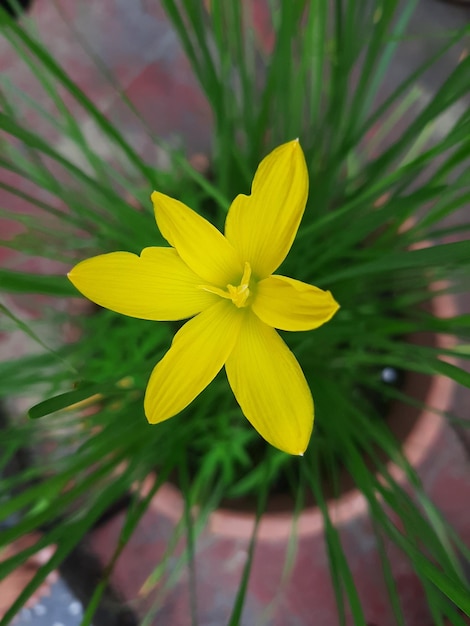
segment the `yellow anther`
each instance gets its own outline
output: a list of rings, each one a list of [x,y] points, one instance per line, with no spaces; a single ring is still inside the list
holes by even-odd
[[[232,302],[239,308],[246,306],[247,300],[250,294],[249,288],[247,284],[242,284],[236,287],[229,284],[228,287],[228,291],[230,295]]]
[[[245,261],[244,270],[240,283],[237,287],[228,283],[226,291],[217,287],[204,285],[200,285],[200,288],[206,291],[216,294],[223,298],[232,300],[233,303],[239,308],[247,306],[250,293],[249,284],[251,276],[251,268],[249,263]]]

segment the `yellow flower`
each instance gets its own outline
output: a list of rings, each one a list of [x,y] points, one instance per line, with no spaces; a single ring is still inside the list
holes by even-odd
[[[313,425],[314,408],[310,390],[297,360],[275,330],[304,331],[316,328],[331,319],[339,307],[329,292],[291,278],[273,274],[285,258],[294,240],[304,211],[308,193],[308,174],[300,143],[296,140],[279,146],[261,162],[255,175],[250,196],[240,195],[235,198],[227,215],[224,235],[205,219],[180,202],[158,192],[151,194],[158,228],[171,247],[148,247],[139,256],[126,252],[109,253],[83,261],[73,268],[68,276],[77,289],[93,302],[119,313],[139,318],[158,321],[191,318],[176,334],[169,350],[155,367],[149,379],[144,402],[145,413],[150,424],[159,423],[179,413],[211,382],[224,365],[231,388],[244,414],[261,436],[272,445],[290,454],[302,454],[308,445]]]

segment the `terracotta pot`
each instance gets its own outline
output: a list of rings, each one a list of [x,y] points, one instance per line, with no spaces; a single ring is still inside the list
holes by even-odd
[[[443,424],[438,414],[448,409],[453,392],[454,383],[449,379],[440,376],[432,377],[410,371],[405,378],[403,392],[428,406],[433,407],[436,412],[427,409],[420,412],[416,408],[397,402],[393,403],[387,421],[392,432],[402,442],[402,449],[412,467],[419,468],[434,443],[438,440]],[[209,531],[221,536],[249,540],[252,534],[255,522],[255,515],[251,512],[228,509],[219,509],[211,514],[208,523]],[[367,501],[360,491],[351,486],[345,486],[341,496],[328,502],[331,517],[337,526],[367,513]],[[264,541],[275,540],[287,540],[293,532],[293,516],[290,510],[283,511],[279,502],[264,514],[258,529],[258,540]],[[152,506],[175,522],[179,521],[183,515],[184,505],[180,491],[172,484],[168,483],[162,486],[153,500]],[[322,513],[318,507],[312,505],[299,514],[295,531],[300,536],[311,536],[323,531],[324,525]],[[445,295],[433,299],[433,312],[438,317],[450,317],[456,314],[455,304],[452,297]],[[449,336],[410,336],[411,343],[448,348],[455,342]],[[406,478],[402,470],[389,461],[387,467],[394,479],[404,486],[406,482]]]
[[[312,506],[301,513],[295,526],[291,512],[267,512],[260,522],[242,624],[256,624],[267,616],[269,625],[311,624],[329,626],[338,623],[337,605],[330,581],[329,559],[323,533],[324,527],[323,516],[318,508]],[[221,509],[211,514],[207,526],[198,538],[195,559],[198,620],[202,624],[226,624],[236,596],[254,524],[254,514]],[[175,527],[182,519],[184,506],[180,493],[174,485],[166,484],[161,487],[117,564],[112,580],[127,600],[142,599],[141,610],[146,610],[155,598],[154,593],[146,594],[153,587],[145,581],[155,567],[168,559],[164,580],[169,576],[184,545],[184,541],[170,557],[166,552]],[[386,587],[382,580],[380,559],[365,498],[358,490],[345,491],[339,499],[329,502],[330,515],[338,531],[368,621],[379,626],[395,626],[396,621],[390,606]],[[460,459],[461,447],[449,431],[448,424],[434,411],[423,411],[415,418],[411,429],[407,429],[414,412],[407,406],[395,404],[389,423],[397,435],[403,434],[403,451],[431,493],[436,485],[435,469],[443,452],[457,465],[467,461]],[[408,562],[394,545],[386,545],[408,626],[424,626],[430,623],[424,594]],[[431,378],[411,373],[405,381],[405,391],[440,412],[449,409],[454,386],[450,380],[439,377]],[[188,589],[188,573],[186,569],[181,579],[172,591],[165,592],[162,580],[157,586],[158,600],[161,606],[155,623],[189,624],[190,604]],[[106,564],[110,559],[124,519],[123,513],[91,536],[92,547]],[[455,316],[454,300],[448,296],[440,296],[433,301],[434,312],[439,317]],[[297,552],[287,578],[283,569],[290,541],[297,543]],[[397,481],[406,488],[405,476],[397,467],[389,463],[389,470]],[[460,505],[457,518],[470,529],[470,514]],[[459,502],[465,501],[464,488],[470,499],[470,485],[467,479],[464,487],[460,486]],[[438,337],[434,339],[440,347],[449,347],[449,337]]]

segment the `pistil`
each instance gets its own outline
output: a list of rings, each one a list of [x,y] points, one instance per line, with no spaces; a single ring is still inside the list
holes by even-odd
[[[223,298],[231,300],[237,308],[241,308],[247,306],[250,293],[249,285],[251,276],[251,267],[249,263],[245,261],[244,270],[239,286],[235,286],[229,283],[226,290],[220,289],[220,288],[208,285],[200,285],[199,287],[204,290],[217,295]]]

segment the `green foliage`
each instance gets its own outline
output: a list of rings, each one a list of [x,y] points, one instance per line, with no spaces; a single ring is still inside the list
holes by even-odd
[[[240,498],[252,498],[259,522],[270,493],[281,488],[291,493],[297,512],[306,494],[314,498],[325,520],[325,538],[341,625],[350,611],[356,625],[366,621],[340,536],[327,508],[327,492],[338,493],[341,472],[346,471],[366,498],[376,535],[383,572],[397,624],[404,622],[384,543],[391,539],[408,557],[425,590],[435,623],[450,615],[456,624],[464,623],[453,606],[470,616],[468,587],[456,555],[469,553],[423,492],[420,482],[382,417],[395,399],[421,408],[423,402],[380,380],[381,369],[444,375],[469,388],[470,374],[447,359],[470,357],[468,350],[423,343],[410,344],[408,338],[434,333],[453,335],[470,344],[470,316],[440,317],[432,306],[432,296],[466,290],[470,268],[469,225],[458,212],[470,200],[470,112],[456,107],[469,93],[470,56],[459,61],[428,101],[420,91],[420,81],[449,49],[462,49],[470,28],[443,35],[439,50],[390,91],[386,82],[395,52],[403,45],[416,0],[400,5],[397,0],[297,0],[269,3],[273,44],[259,39],[247,8],[237,0],[206,3],[189,0],[161,0],[213,112],[214,126],[210,180],[193,169],[182,154],[155,140],[171,159],[169,173],[151,167],[54,59],[30,22],[15,23],[0,9],[0,32],[38,81],[52,108],[47,110],[6,79],[0,81],[0,169],[17,174],[18,185],[0,184],[0,188],[35,205],[40,217],[15,214],[0,206],[0,214],[23,224],[28,231],[7,244],[28,254],[72,263],[97,252],[125,249],[134,252],[163,242],[155,226],[148,197],[153,188],[176,196],[201,213],[215,212],[214,222],[220,226],[232,197],[248,190],[256,165],[273,146],[298,136],[305,151],[311,179],[309,203],[296,242],[281,271],[333,291],[342,308],[333,321],[315,332],[286,337],[307,375],[316,403],[316,430],[304,459],[292,459],[260,442],[257,434],[247,426],[221,375],[183,414],[152,428],[143,417],[142,398],[150,371],[169,346],[175,325],[134,320],[100,310],[72,321],[82,332],[77,344],[48,348],[40,324],[26,324],[5,306],[7,332],[24,331],[42,350],[0,365],[0,397],[39,395],[28,416],[18,414],[2,431],[0,463],[4,471],[23,449],[33,450],[31,463],[13,476],[6,471],[0,482],[0,547],[37,528],[44,530],[39,543],[0,564],[0,579],[40,548],[53,543],[59,547],[51,561],[42,567],[1,622],[6,625],[51,570],[66,557],[109,506],[138,484],[113,560],[117,559],[163,480],[177,475],[187,511],[162,562],[149,581],[163,592],[180,574],[184,563],[189,561],[194,588],[194,558],[198,537],[211,510]],[[0,288],[5,294],[39,294],[64,297],[77,296],[65,277],[1,269]],[[63,154],[26,121],[26,110],[73,144],[80,155],[79,164]],[[73,112],[86,113],[113,151],[112,164],[98,155]],[[256,540],[256,526],[230,624],[240,622]],[[413,497],[391,476],[384,458],[392,459],[402,469],[413,488]],[[183,535],[188,548],[177,560],[172,577],[165,579],[165,566]],[[97,588],[83,620],[88,624],[105,589],[105,579]],[[144,479],[156,471],[158,478],[147,498],[137,497]],[[58,328],[67,318],[49,310],[48,317]],[[384,510],[384,502],[402,523],[399,531]],[[442,116],[452,111],[452,123],[439,133]],[[195,521],[189,512],[196,503],[201,509]],[[44,454],[52,441],[55,453]]]

